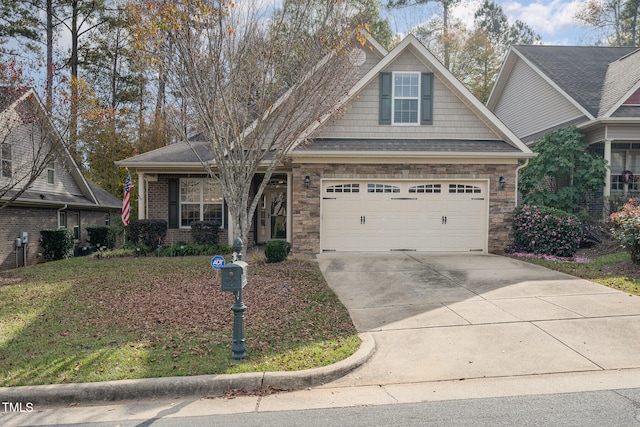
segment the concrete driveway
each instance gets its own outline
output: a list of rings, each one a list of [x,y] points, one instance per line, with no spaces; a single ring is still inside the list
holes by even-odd
[[[343,378],[331,383],[326,387],[402,384],[438,381],[600,371],[633,372],[637,378],[640,366],[640,298],[591,282],[505,257],[479,254],[402,254],[322,254],[319,258],[320,267],[328,283],[348,309],[359,332],[370,333],[376,342],[376,353],[364,366]]]

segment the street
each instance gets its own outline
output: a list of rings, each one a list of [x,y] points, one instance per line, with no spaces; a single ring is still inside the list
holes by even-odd
[[[29,425],[49,426],[138,427],[191,426],[195,427],[240,425],[248,427],[291,426],[320,426],[324,427],[345,426],[516,426],[632,426],[640,426],[640,389],[617,390],[495,398],[454,400],[405,404],[348,407],[343,408],[225,414],[202,414],[205,408],[200,408],[198,416],[189,416],[186,401],[161,411],[151,418],[141,419],[134,416],[106,422],[91,423],[85,422],[76,423],[67,416],[64,424],[55,423],[55,411],[45,411],[47,416],[37,416],[36,412],[29,414],[11,414],[9,423],[5,423],[8,414],[0,415],[0,424],[12,426]],[[42,423],[33,423],[39,417]]]

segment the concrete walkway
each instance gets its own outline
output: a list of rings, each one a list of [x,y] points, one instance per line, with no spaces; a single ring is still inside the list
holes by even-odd
[[[0,414],[0,423],[7,425],[42,425],[67,422],[137,420],[186,416],[408,403],[427,401],[640,388],[640,298],[591,282],[504,257],[479,254],[436,254],[395,253],[382,255],[362,254],[320,255],[319,264],[329,284],[347,307],[365,343],[358,354],[336,367],[326,367],[314,372],[260,374],[259,378],[227,377],[219,384],[240,384],[247,380],[278,384],[308,384],[308,388],[293,392],[263,396],[241,396],[233,399],[171,396],[172,379],[142,381],[129,388],[134,394],[143,385],[159,390],[154,400],[111,403],[103,402],[69,408],[42,408],[29,414]],[[192,386],[219,379],[179,379]],[[335,380],[337,373],[341,375],[352,366],[360,367]],[[126,389],[118,382],[113,387],[120,392]],[[78,386],[70,385],[70,389],[84,391]]]

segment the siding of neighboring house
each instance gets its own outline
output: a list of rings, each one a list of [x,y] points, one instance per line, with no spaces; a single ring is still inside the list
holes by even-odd
[[[53,228],[58,228],[58,209],[54,208],[22,207],[8,207],[0,211],[0,270],[16,268],[16,260],[15,241],[21,231],[27,231],[29,238],[27,256],[27,265],[43,262],[42,249],[39,242],[41,230]],[[80,223],[80,239],[75,241],[80,246],[88,244],[88,234],[85,228],[91,225],[105,225],[108,211],[65,210],[67,217],[67,227],[73,230],[72,219],[75,213],[79,213]],[[19,248],[19,265],[24,266],[23,248]],[[116,218],[111,217],[112,225]]]
[[[506,83],[501,96],[493,111],[512,131],[522,139],[543,129],[547,129],[561,125],[581,117],[583,113],[533,70],[522,61],[518,59],[512,70]],[[512,105],[526,105],[526,108],[513,108]]]
[[[310,255],[318,253],[320,249],[320,183],[323,178],[374,179],[489,179],[491,184],[489,195],[489,237],[488,246],[489,252],[501,252],[512,240],[512,215],[514,211],[516,164],[381,164],[377,165],[333,164],[306,164],[302,163],[293,165],[293,229],[292,250],[297,255]],[[497,181],[498,176],[505,176],[507,184],[504,190],[498,190]],[[311,185],[307,188],[303,185],[306,174],[310,176]]]
[[[496,134],[466,105],[449,90],[438,77],[434,75],[433,116],[433,125],[380,125],[378,120],[379,114],[379,78],[375,78],[361,90],[357,97],[350,103],[345,113],[336,119],[328,121],[313,136],[324,138],[366,138],[379,139],[386,138],[397,139],[401,138],[458,139],[496,139]],[[410,52],[404,52],[398,59],[388,66],[384,71],[401,71],[432,72]]]
[[[55,228],[58,226],[57,211],[54,209],[19,207],[9,207],[0,211],[0,254],[2,254],[0,260],[0,269],[4,270],[16,267],[15,250],[15,240],[19,235],[19,231],[26,231],[29,235],[27,266],[44,260],[39,256],[41,249],[39,244],[40,230],[48,228]],[[20,261],[20,266],[23,266],[23,250],[21,247],[19,251]]]
[[[607,126],[606,134],[607,138],[618,140],[615,142],[623,142],[619,140],[624,140],[633,141],[637,142],[640,136],[640,123],[633,125],[625,125]]]

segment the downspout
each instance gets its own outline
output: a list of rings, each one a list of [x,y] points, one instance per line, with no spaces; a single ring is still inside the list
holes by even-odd
[[[59,217],[60,212],[67,209],[68,205],[69,204],[64,204],[64,206],[57,210],[57,216],[58,228],[60,225],[59,221],[60,215]]]
[[[527,158],[524,163],[516,168],[515,180],[515,205],[517,208],[518,204],[518,197],[519,191],[518,187],[519,177],[519,173],[521,169],[527,167],[529,163],[530,158]]]

